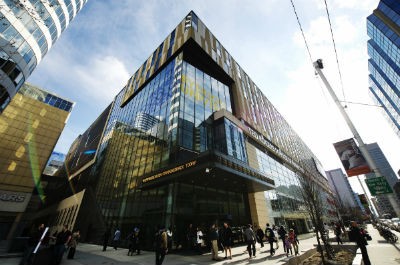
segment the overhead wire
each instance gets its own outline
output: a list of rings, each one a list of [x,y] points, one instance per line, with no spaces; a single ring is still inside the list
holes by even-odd
[[[327,16],[330,28],[331,35],[333,43],[334,50],[336,58],[337,66],[339,74],[341,86],[343,98],[343,101],[346,102],[346,99],[344,89],[343,81],[341,72],[339,62],[337,50],[336,48],[336,44],[333,32],[332,27],[329,10],[328,7],[327,2],[328,1],[324,0]]]
[[[293,9],[294,12],[299,26],[303,37],[304,43],[305,41],[305,46],[306,46],[311,63],[313,64],[313,62],[310,50],[304,33],[302,26],[300,22],[300,20],[297,13],[293,0],[290,0],[292,5]]]

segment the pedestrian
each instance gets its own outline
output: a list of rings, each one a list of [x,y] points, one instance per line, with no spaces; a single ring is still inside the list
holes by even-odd
[[[264,233],[263,228],[262,230],[260,226],[257,226],[256,235],[258,244],[259,242],[260,244],[262,249],[264,247],[264,243],[263,242],[265,234]]]
[[[74,233],[72,233],[71,239],[69,243],[69,250],[68,254],[67,259],[73,259],[75,254],[75,253],[79,238],[80,238],[80,230],[78,229],[76,229]]]
[[[171,227],[169,227],[166,232],[167,234],[167,235],[168,248],[171,252],[173,248],[172,249],[173,241],[173,233]]]
[[[232,248],[233,238],[233,234],[232,230],[227,222],[224,222],[223,226],[222,243],[224,247],[225,252],[225,256],[224,259],[228,259],[228,251],[229,253],[229,259],[232,259],[231,246]]]
[[[33,252],[40,241],[43,233],[44,233],[45,229],[44,224],[40,224],[37,228],[33,229],[30,234],[27,244],[24,251],[24,254],[19,264],[21,265],[30,264],[32,263],[33,253]]]
[[[285,236],[287,233],[283,225],[281,225],[277,232],[279,236],[279,240],[280,239],[282,240],[284,252],[286,253],[285,244]]]
[[[188,249],[194,250],[193,249],[195,248],[196,244],[196,231],[195,231],[192,223],[190,223],[188,228],[186,232],[187,245]]]
[[[107,228],[103,235],[103,251],[106,251],[107,246],[109,241],[109,239],[111,235],[111,233],[110,228]]]
[[[140,237],[141,239],[140,229],[136,227],[135,226],[133,237],[133,247],[132,256],[135,251],[136,251],[136,255],[140,255],[141,249],[141,242]]]
[[[290,249],[290,254],[293,255],[292,248],[292,244],[289,238],[289,235],[285,235],[285,246],[287,258],[289,255],[289,251]]]
[[[218,240],[219,236],[218,231],[215,224],[212,224],[208,234],[208,239],[210,240],[211,246],[212,260],[217,261],[221,260],[220,259],[218,256]]]
[[[52,264],[55,265],[59,265],[61,262],[64,253],[71,239],[72,234],[70,230],[69,231],[67,225],[63,225],[63,227],[62,231],[58,232],[55,238],[56,241],[54,246]]]
[[[273,244],[275,241],[275,236],[274,232],[272,228],[270,228],[270,224],[268,223],[267,222],[266,227],[265,233],[268,243],[269,241],[270,247],[270,254],[272,257],[275,253],[275,250],[273,246]]]
[[[167,245],[168,247],[167,236],[165,229],[165,226],[157,226],[159,227],[155,234],[154,245],[155,245],[156,265],[160,265],[162,264],[166,254],[167,254],[168,250]]]
[[[367,244],[367,242],[365,238],[365,235],[363,235],[356,221],[352,221],[351,223],[351,227],[349,233],[349,240],[353,242],[356,242],[357,246],[360,248],[362,254],[363,264],[366,265],[371,265],[368,254],[366,246]]]
[[[293,247],[295,254],[296,255],[300,254],[299,253],[297,239],[296,239],[297,237],[294,231],[294,229],[290,229],[289,232],[289,233],[288,237],[290,242]]]
[[[338,222],[335,226],[335,228],[334,232],[336,237],[336,240],[339,246],[339,244],[343,244],[343,243],[341,239],[342,228],[341,227],[339,223]]]
[[[113,246],[116,251],[117,249],[117,248],[121,235],[121,233],[118,227],[117,226],[115,233],[114,232],[113,242]]]
[[[296,241],[298,245],[300,243],[297,236],[299,233],[297,227],[293,221],[292,224],[290,228],[292,228],[294,231],[296,237]]]
[[[256,238],[255,234],[250,224],[248,224],[246,229],[244,232],[244,236],[247,243],[247,250],[249,255],[249,259],[256,256],[256,250],[255,246]]]
[[[200,228],[198,226],[196,229],[196,250],[200,256],[202,254],[202,250],[201,250],[203,243],[203,234]]]
[[[134,252],[134,231],[130,232],[127,238],[128,244],[128,254],[126,255],[131,256],[132,256]]]

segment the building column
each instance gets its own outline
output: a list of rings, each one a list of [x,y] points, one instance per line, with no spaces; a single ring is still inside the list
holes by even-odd
[[[251,219],[254,226],[256,224],[263,228],[268,221],[269,223],[269,218],[267,210],[266,198],[265,197],[264,192],[257,192],[253,193],[249,193],[248,195],[249,201],[249,205],[251,217]]]

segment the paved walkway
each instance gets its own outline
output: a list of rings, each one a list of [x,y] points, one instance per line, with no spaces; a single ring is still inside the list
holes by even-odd
[[[163,265],[199,265],[208,264],[225,265],[256,264],[269,265],[276,264],[280,265],[284,263],[292,257],[287,257],[283,252],[283,247],[281,241],[279,247],[276,251],[276,255],[272,257],[269,256],[269,245],[265,245],[262,249],[258,243],[257,248],[256,258],[248,261],[248,255],[246,251],[246,246],[237,246],[232,249],[232,260],[212,261],[210,253],[199,255],[182,255],[173,253],[166,256]],[[154,252],[143,252],[138,256],[127,256],[127,249],[121,249],[115,250],[110,248],[105,252],[101,251],[102,247],[100,246],[88,244],[79,244],[74,260],[70,260],[64,259],[60,265],[151,265],[155,264],[155,257]],[[371,261],[373,265],[400,265],[400,243],[392,244],[387,243],[372,226],[368,226],[368,230],[372,236],[373,240],[369,242],[368,249]],[[300,254],[313,247],[316,242],[315,237],[305,239],[300,239]],[[14,258],[12,259],[0,259],[1,265],[18,265],[19,259]],[[219,253],[220,258],[224,256],[220,251]]]

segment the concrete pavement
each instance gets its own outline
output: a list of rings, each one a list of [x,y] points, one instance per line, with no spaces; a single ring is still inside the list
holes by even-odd
[[[269,256],[269,245],[265,245],[262,249],[258,243],[257,248],[256,258],[248,260],[248,255],[246,251],[246,246],[235,246],[232,250],[232,260],[222,260],[218,262],[211,260],[211,253],[200,255],[168,254],[165,258],[163,265],[198,265],[209,264],[224,265],[257,264],[270,265],[275,264],[282,265],[292,257],[287,257],[283,252],[283,247],[281,241],[278,250],[276,250],[276,255],[272,257]],[[77,252],[74,260],[68,260],[64,257],[61,265],[151,265],[155,264],[155,257],[154,252],[143,252],[138,256],[127,256],[127,249],[121,249],[115,250],[110,247],[104,253],[101,246],[82,243],[78,245]],[[373,265],[400,265],[400,243],[392,244],[387,243],[372,226],[368,225],[368,230],[373,239],[369,243],[367,248],[371,261]],[[316,242],[315,237],[305,239],[300,239],[300,254],[313,247]],[[1,265],[18,265],[19,259],[0,259]],[[219,257],[224,257],[223,253],[219,252]]]

